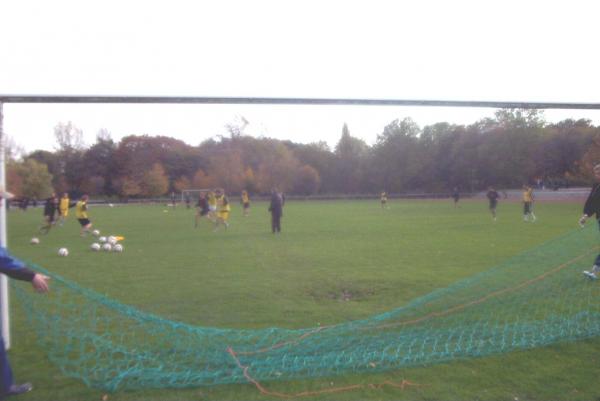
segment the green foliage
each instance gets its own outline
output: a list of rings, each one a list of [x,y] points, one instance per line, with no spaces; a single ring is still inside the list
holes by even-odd
[[[52,183],[52,176],[48,171],[48,167],[44,164],[40,163],[33,159],[28,159],[22,162],[12,162],[8,164],[8,175],[9,179],[8,188],[14,190],[18,196],[41,199],[48,197],[53,192]]]

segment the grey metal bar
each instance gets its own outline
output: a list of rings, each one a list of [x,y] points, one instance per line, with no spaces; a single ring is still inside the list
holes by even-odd
[[[263,97],[192,97],[170,96],[101,96],[87,95],[83,96],[75,95],[20,95],[0,94],[0,102],[9,103],[94,103],[169,104],[249,104],[282,105],[329,105],[384,106],[416,106],[439,107],[465,107],[498,108],[543,109],[600,109],[600,103],[540,102],[510,101],[481,101],[394,99],[340,98],[307,98]]]

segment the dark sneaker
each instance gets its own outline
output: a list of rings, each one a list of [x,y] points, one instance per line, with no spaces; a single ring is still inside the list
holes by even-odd
[[[5,394],[5,396],[10,396],[22,394],[30,391],[34,388],[33,387],[31,383],[26,383],[22,384],[15,384],[11,385],[9,389]]]

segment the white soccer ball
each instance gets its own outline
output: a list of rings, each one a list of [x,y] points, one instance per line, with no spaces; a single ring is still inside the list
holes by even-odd
[[[98,251],[102,248],[101,247],[99,243],[94,243],[91,245],[91,249],[94,251]]]
[[[107,243],[105,243],[102,245],[102,249],[107,252],[110,252],[112,248],[111,244]]]
[[[92,234],[97,237],[98,236],[100,235],[100,231],[98,230],[94,230],[93,229]]]
[[[40,240],[38,238],[34,237],[30,240],[30,244],[36,245],[40,243]]]
[[[107,242],[107,238],[104,236],[102,236],[98,238],[98,240],[100,243],[104,243]]]
[[[115,246],[114,244],[113,251],[116,252],[122,252],[123,250],[123,246],[120,244],[116,244]]]
[[[65,257],[68,256],[69,252],[67,248],[60,248],[58,251],[58,255],[61,256]]]
[[[115,245],[117,242],[117,240],[115,236],[110,236],[107,238],[107,242],[112,245]]]
[[[112,208],[113,206],[114,208],[114,204],[110,203],[107,205]]]

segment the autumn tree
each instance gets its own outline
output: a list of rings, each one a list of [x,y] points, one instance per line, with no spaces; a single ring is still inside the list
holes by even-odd
[[[169,182],[167,176],[163,167],[160,163],[155,163],[150,170],[143,174],[142,180],[140,184],[141,190],[142,195],[151,197],[163,195],[168,191],[169,187]]]
[[[48,171],[47,166],[32,159],[28,159],[22,162],[11,162],[8,166],[8,183],[7,187],[11,190],[15,191],[15,194],[19,196],[39,199],[48,197],[53,192],[52,183],[52,176]]]

